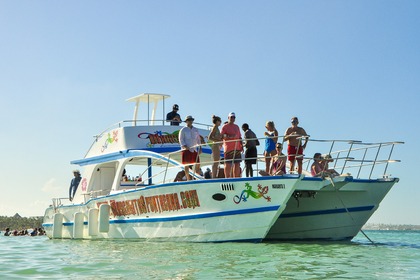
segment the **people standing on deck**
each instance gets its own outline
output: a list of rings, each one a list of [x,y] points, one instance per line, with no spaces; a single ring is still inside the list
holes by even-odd
[[[196,174],[200,170],[199,159],[199,155],[201,140],[198,129],[193,126],[194,117],[188,115],[185,119],[186,126],[181,129],[179,133],[179,141],[181,146],[182,152],[182,162],[185,166],[184,171],[185,169],[185,175],[187,180],[191,180],[191,176],[189,172],[190,170],[190,165],[195,165],[195,169],[193,169]]]
[[[71,181],[69,191],[69,200],[72,201],[76,192],[77,189],[81,180],[81,175],[79,171],[80,170],[74,170],[73,173],[74,177]]]
[[[175,126],[179,126],[179,125],[181,122],[181,116],[178,114],[179,106],[176,104],[173,105],[173,110],[167,114],[166,119],[166,121],[170,121],[170,125]]]
[[[220,132],[219,127],[221,123],[221,118],[218,116],[213,115],[212,118],[213,126],[208,137],[212,151],[212,158],[213,162],[212,167],[212,178],[218,178],[219,165],[220,157],[220,150],[222,138]]]
[[[287,148],[288,155],[288,159],[290,163],[290,172],[294,172],[295,168],[295,160],[298,164],[298,174],[302,174],[302,168],[303,152],[308,142],[309,137],[306,132],[303,128],[298,126],[299,122],[297,117],[291,117],[291,126],[286,131],[284,137],[284,141],[288,141],[288,150]]]
[[[242,126],[242,130],[244,131],[244,144],[246,149],[245,152],[245,169],[246,177],[253,177],[253,164],[256,164],[257,158],[257,147],[255,146],[259,145],[259,142],[257,138],[255,133],[250,129],[248,124],[244,123]]]
[[[228,113],[228,122],[223,126],[221,131],[223,142],[224,153],[225,165],[224,169],[226,178],[236,177],[240,177],[241,175],[240,163],[242,159],[241,154],[243,149],[242,144],[241,133],[239,127],[234,123],[236,119],[235,112]]]
[[[278,138],[278,132],[276,129],[273,121],[267,121],[265,126],[267,130],[264,134],[266,136],[265,143],[264,154],[266,166],[265,170],[267,174],[268,173],[269,173],[271,158],[273,156],[276,154],[276,145]]]

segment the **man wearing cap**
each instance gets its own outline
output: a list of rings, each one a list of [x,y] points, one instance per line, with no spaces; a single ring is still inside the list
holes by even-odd
[[[237,177],[241,177],[240,163],[242,160],[242,156],[241,154],[243,149],[242,142],[241,133],[239,127],[235,124],[236,116],[234,112],[228,113],[228,121],[222,128],[221,133],[223,141],[224,154],[225,164],[225,178]]]
[[[79,184],[81,180],[81,176],[79,170],[74,170],[73,173],[74,177],[71,181],[70,187],[69,190],[69,200],[72,201],[73,199]]]
[[[185,166],[185,175],[187,180],[191,180],[190,172],[190,165],[195,164],[195,170],[196,174],[200,167],[199,162],[199,151],[201,142],[199,132],[197,128],[193,127],[193,123],[194,119],[193,117],[189,115],[185,119],[186,126],[181,129],[179,133],[179,141],[181,146],[182,152],[181,151],[182,157],[182,162]]]
[[[309,137],[306,132],[303,128],[298,126],[299,122],[297,117],[291,117],[291,126],[286,131],[284,137],[284,141],[288,141],[288,150],[287,148],[288,155],[288,159],[290,163],[290,172],[294,172],[295,160],[296,160],[298,164],[298,174],[302,174],[302,169],[303,151],[306,147]]]
[[[178,115],[179,106],[176,104],[173,105],[173,110],[167,114],[166,121],[170,121],[170,125],[177,126],[181,123],[181,118],[179,114]]]

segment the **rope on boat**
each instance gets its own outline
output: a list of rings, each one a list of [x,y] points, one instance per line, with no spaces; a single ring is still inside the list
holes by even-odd
[[[331,183],[334,188],[336,194],[339,199],[344,207],[346,211],[352,220],[354,224],[355,226],[356,224],[356,223],[354,219],[348,209],[346,205],[345,205],[338,192],[338,190],[335,185],[333,181],[332,177],[328,176],[327,178],[329,179]],[[374,245],[377,246],[377,244],[369,238],[365,232],[361,229],[360,228],[360,232]]]

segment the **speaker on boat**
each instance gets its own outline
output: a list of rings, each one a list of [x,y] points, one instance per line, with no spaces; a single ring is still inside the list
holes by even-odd
[[[98,217],[99,209],[95,208],[96,209],[90,209],[88,213],[88,232],[89,236],[94,236],[98,235]]]
[[[101,204],[99,208],[99,232],[108,232],[109,230],[109,223],[110,209],[110,205],[108,204]]]
[[[84,217],[84,214],[80,212],[76,212],[74,215],[73,235],[73,239],[74,237],[76,239],[83,238]]]
[[[53,219],[53,233],[52,237],[55,238],[62,238],[63,219],[63,214],[59,213],[55,213]]]

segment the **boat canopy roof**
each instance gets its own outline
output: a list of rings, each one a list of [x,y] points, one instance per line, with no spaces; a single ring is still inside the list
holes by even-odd
[[[138,117],[138,111],[140,103],[146,103],[147,105],[147,113],[148,119],[147,118],[148,123],[150,121],[154,122],[156,119],[155,113],[156,114],[157,107],[160,101],[162,101],[162,112],[165,112],[165,99],[169,98],[171,96],[170,95],[158,93],[142,93],[142,94],[129,98],[125,101],[131,102],[135,102],[135,106],[134,113],[133,117],[134,125],[136,125],[137,115]],[[163,116],[162,119],[165,119],[165,116]],[[150,108],[151,106],[152,104],[152,108]],[[152,111],[149,110],[152,109]]]

